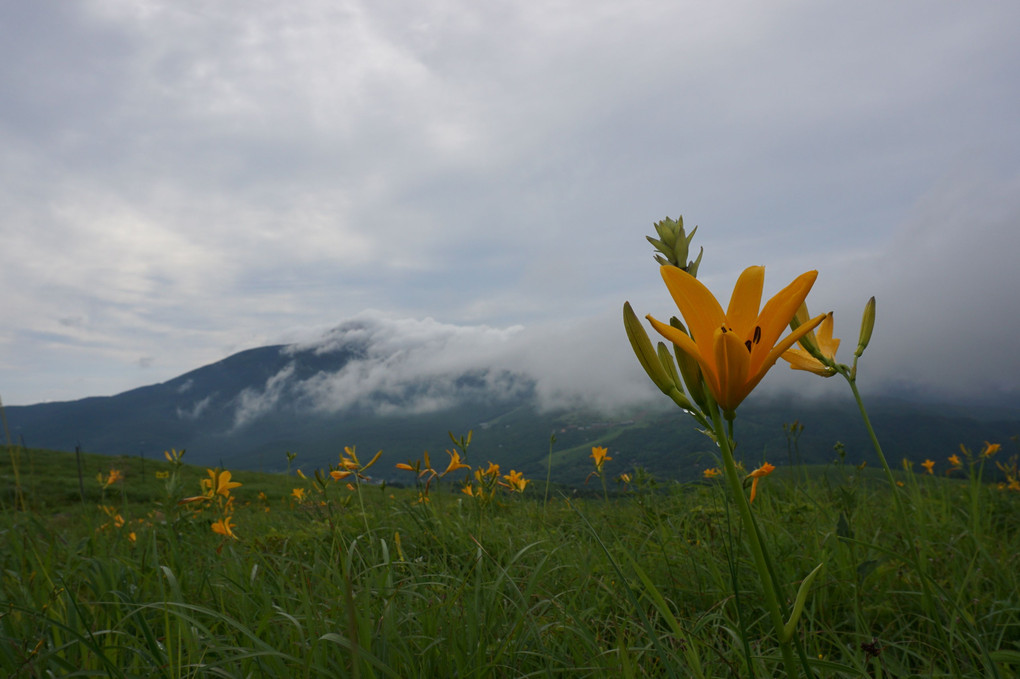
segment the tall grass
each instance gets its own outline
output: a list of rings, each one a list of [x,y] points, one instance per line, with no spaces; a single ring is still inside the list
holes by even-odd
[[[187,493],[195,491],[206,470],[148,460],[143,476],[138,460],[88,457],[83,507],[73,456],[25,450],[35,474],[20,470],[28,511],[16,511],[8,498],[0,523],[0,676],[209,677],[773,677],[781,663],[756,569],[741,544],[739,522],[720,483],[654,485],[642,474],[627,492],[578,498],[554,493],[546,504],[544,486],[483,504],[438,481],[424,503],[418,489],[392,489],[361,483],[349,492],[340,482],[321,486],[290,476],[235,472],[235,540],[211,532],[212,515],[175,509],[163,473],[178,472]],[[790,593],[818,563],[826,564],[810,588],[796,641],[801,660],[817,677],[1013,677],[1020,669],[1020,494],[980,483],[912,471],[896,472],[909,517],[898,514],[887,484],[868,469],[837,465],[805,471],[780,470],[763,480],[754,506],[776,580]],[[124,478],[104,491],[94,472],[118,467]],[[921,544],[927,568],[920,575],[902,547]],[[11,487],[12,469],[0,465],[5,491]],[[115,507],[121,526],[99,505]],[[301,501],[291,491],[300,485],[309,491]]]

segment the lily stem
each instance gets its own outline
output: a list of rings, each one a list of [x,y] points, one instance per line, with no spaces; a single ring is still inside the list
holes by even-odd
[[[729,442],[730,438],[722,419],[717,405],[709,395],[710,409],[717,441],[723,460],[725,475],[729,490],[738,509],[762,585],[769,614],[776,632],[786,672],[786,676],[792,678],[799,675],[798,668],[789,639],[785,638],[783,614],[780,605],[776,585],[771,576],[765,551],[765,547],[754,524],[749,501],[744,492]],[[729,425],[732,431],[732,418]]]

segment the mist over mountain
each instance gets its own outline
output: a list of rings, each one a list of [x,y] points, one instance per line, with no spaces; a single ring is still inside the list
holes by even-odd
[[[626,375],[603,375],[593,361],[591,375],[576,374],[577,356],[585,347],[531,336],[520,328],[467,327],[365,314],[308,339],[247,350],[165,382],[111,396],[6,408],[12,438],[30,447],[72,450],[78,445],[91,452],[156,457],[169,448],[187,449],[189,463],[275,471],[287,468],[286,452],[298,453],[297,465],[309,469],[334,463],[345,445],[369,452],[385,450],[376,478],[401,480],[392,464],[417,458],[427,449],[443,465],[449,434],[475,433],[469,457],[476,463],[492,461],[544,478],[551,446],[555,480],[578,485],[585,481],[591,445],[610,446],[613,474],[641,466],[659,475],[695,479],[704,467],[715,465],[711,442],[650,386],[639,368]],[[736,429],[740,455],[750,461],[788,462],[794,450],[782,426],[796,420],[806,426],[796,448],[804,461],[832,461],[834,443],[843,442],[850,462],[871,460],[873,454],[849,394],[833,394],[808,400],[774,392],[758,394],[742,406]],[[945,459],[962,443],[977,448],[984,439],[1004,442],[1020,432],[1020,419],[1009,413],[991,413],[981,419],[968,409],[904,398],[870,398],[871,413],[890,459]],[[573,353],[573,364],[563,359],[562,346]]]

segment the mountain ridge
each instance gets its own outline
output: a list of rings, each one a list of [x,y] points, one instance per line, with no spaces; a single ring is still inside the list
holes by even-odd
[[[459,367],[445,355],[419,346],[392,347],[378,329],[360,321],[339,326],[318,343],[271,345],[245,350],[163,382],[108,396],[5,408],[12,439],[27,446],[72,451],[76,445],[93,452],[154,457],[171,448],[187,449],[191,463],[277,471],[287,468],[285,452],[298,453],[299,466],[325,467],[348,445],[387,452],[376,477],[399,482],[391,464],[416,459],[427,449],[441,464],[443,450],[451,447],[448,435],[476,431],[468,457],[477,464],[492,461],[544,479],[551,449],[554,480],[573,485],[583,484],[590,469],[590,446],[609,445],[615,462],[607,467],[613,475],[640,466],[664,477],[691,479],[715,464],[711,442],[686,417],[661,400],[608,412],[587,407],[549,408],[537,395],[534,377],[480,360]],[[797,443],[801,460],[829,463],[836,441],[843,443],[849,463],[876,462],[855,404],[849,396],[810,400],[790,395],[757,395],[742,406],[737,423],[738,455],[753,463],[765,457],[777,464],[792,460],[793,444],[782,425],[798,421],[806,426]],[[891,464],[901,459],[943,459],[956,452],[961,443],[976,449],[985,439],[1003,443],[1020,433],[1020,416],[978,418],[964,408],[905,400],[895,396],[869,398],[870,413]]]

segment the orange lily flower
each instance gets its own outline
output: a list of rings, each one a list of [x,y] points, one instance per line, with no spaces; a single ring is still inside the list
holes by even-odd
[[[608,456],[608,449],[604,447],[593,447],[592,452],[590,456],[594,461],[597,473],[601,473],[605,462],[614,459]]]
[[[933,474],[933,471],[935,464],[934,460],[927,459],[920,465],[927,470],[929,474]]]
[[[512,491],[523,493],[527,484],[529,481],[523,477],[523,474],[512,469],[509,474],[502,477],[507,481],[507,486]]]
[[[466,464],[461,461],[460,453],[457,451],[446,450],[451,458],[449,465],[443,473],[443,476],[459,469],[470,469],[470,465]]]
[[[214,522],[210,525],[213,532],[220,534],[226,537],[237,538],[231,529],[237,526],[231,522],[231,516],[227,516],[222,519]]]
[[[242,485],[240,482],[231,481],[232,475],[230,471],[226,470],[221,471],[217,469],[206,469],[210,478],[201,480],[201,485],[205,489],[207,497],[211,498],[217,495],[221,495],[229,498],[231,490]]]
[[[749,502],[753,502],[756,496],[756,488],[759,480],[773,472],[775,470],[775,466],[770,464],[771,463],[764,462],[761,467],[757,468],[748,475],[752,480]]]
[[[689,329],[690,334],[648,316],[649,320],[657,331],[698,362],[710,391],[725,413],[731,414],[754,388],[783,353],[823,321],[824,315],[810,319],[780,341],[781,336],[810,290],[817,276],[817,271],[807,271],[774,296],[760,309],[764,277],[764,266],[751,266],[738,277],[728,308],[725,312],[715,297],[699,280],[677,267],[662,266],[660,272]]]
[[[793,346],[781,355],[790,365],[791,369],[808,371],[823,377],[830,377],[836,372],[832,367],[824,363],[800,346]],[[814,337],[815,344],[822,355],[830,360],[834,361],[836,352],[840,344],[840,339],[832,337],[833,327],[833,313],[829,311],[819,325],[816,338],[812,332],[807,334]],[[808,314],[806,305],[802,305],[796,316],[800,321],[806,321]]]

